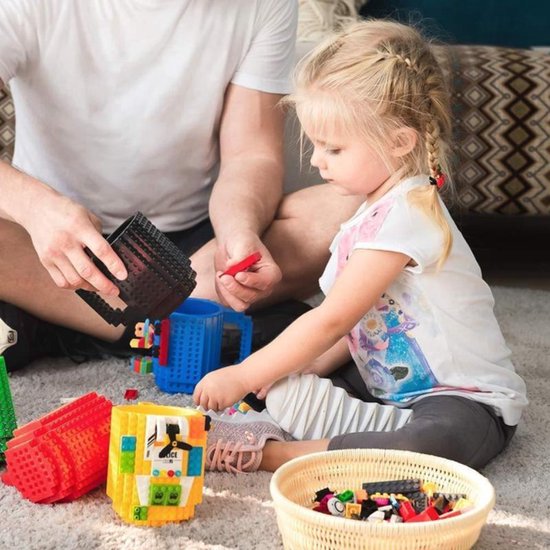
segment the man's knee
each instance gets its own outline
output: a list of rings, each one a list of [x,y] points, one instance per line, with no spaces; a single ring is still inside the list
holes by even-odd
[[[192,266],[196,273],[196,286],[192,294],[193,297],[213,300],[218,302],[218,298],[214,283],[215,277],[214,256],[216,248],[216,244],[215,240],[211,240],[198,250],[190,257]]]
[[[0,274],[4,280],[13,272],[14,273],[31,264],[38,263],[38,258],[34,249],[30,238],[27,232],[18,224],[0,218]]]

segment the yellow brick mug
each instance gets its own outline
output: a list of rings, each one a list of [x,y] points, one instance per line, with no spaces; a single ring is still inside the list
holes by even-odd
[[[193,517],[195,506],[201,502],[204,479],[204,463],[209,417],[194,409],[145,403],[134,405],[121,405],[112,408],[107,485],[107,494],[112,500],[114,510],[124,521],[138,525],[160,526],[166,523],[187,520]]]

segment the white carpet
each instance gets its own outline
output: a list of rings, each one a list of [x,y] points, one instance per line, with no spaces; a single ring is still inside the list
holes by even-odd
[[[77,548],[81,550],[96,548],[137,550],[192,549],[269,549],[281,547],[269,490],[270,474],[260,473],[243,476],[207,473],[203,503],[196,508],[196,518],[189,522],[157,528],[139,528],[122,523],[114,513],[102,487],[73,503],[54,505],[36,505],[21,499],[17,490],[0,484],[0,549],[46,549]],[[494,484],[497,494],[497,503],[475,549],[499,550],[511,548],[550,549],[550,521],[548,509],[550,490],[550,292],[534,290],[495,288],[496,312],[514,357],[517,370],[526,379],[531,403],[509,448],[483,472]],[[152,377],[132,373],[123,361],[94,362],[78,366],[68,360],[42,361],[13,375],[11,385],[19,425],[59,407],[60,398],[77,396],[92,390],[107,396],[117,404],[123,402],[124,389],[137,386],[142,400],[183,405],[191,403],[188,396],[171,396],[157,391]]]

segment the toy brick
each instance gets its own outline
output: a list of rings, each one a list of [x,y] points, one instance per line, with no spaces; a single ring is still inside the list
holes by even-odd
[[[439,495],[438,497],[434,499],[433,503],[433,507],[437,510],[440,515],[450,510],[449,503],[451,502],[443,495]]]
[[[204,375],[221,366],[222,333],[224,324],[237,325],[241,330],[240,362],[250,353],[252,334],[252,322],[250,318],[241,313],[235,312],[210,301],[189,298],[166,319],[154,324],[159,327],[160,336],[155,328],[154,344],[151,351],[155,381],[161,390],[170,393],[192,393],[197,383]],[[207,311],[209,315],[203,315],[202,311]]]
[[[345,503],[348,502],[354,502],[354,492],[351,490],[347,490],[343,492],[335,495],[340,501]]]
[[[256,394],[251,392],[243,398],[243,402],[249,405],[253,409],[258,412],[264,411],[265,407],[265,400],[257,398]]]
[[[17,429],[6,451],[7,470],[3,477],[4,482],[15,486],[24,497],[34,502],[48,503],[73,500],[105,481],[108,453],[110,415],[112,404],[103,397],[90,393],[63,406],[44,416]]]
[[[428,498],[432,498],[433,494],[437,491],[438,487],[436,483],[434,482],[427,482],[423,483],[421,488],[422,492],[428,496]]]
[[[149,505],[155,505],[159,506],[164,504],[166,498],[167,492],[168,487],[164,485],[151,484],[149,488]]]
[[[377,511],[377,507],[375,503],[369,499],[365,500],[361,503],[361,511],[360,515],[361,519],[365,519],[369,517],[373,512]]]
[[[130,366],[133,371],[140,374],[148,374],[152,372],[153,365],[151,357],[147,356],[133,356],[130,361]]]
[[[332,491],[327,487],[324,488],[316,492],[315,495],[314,500],[317,502],[321,502],[325,496],[330,495],[328,494],[333,495],[333,491]]]
[[[411,501],[417,513],[419,514],[426,510],[428,506],[428,496],[424,494],[421,494],[411,499]]]
[[[385,517],[385,516],[384,512],[380,511],[375,511],[367,517],[367,521],[376,523],[380,523],[384,521]]]
[[[4,358],[0,356],[0,461],[4,461],[4,453],[7,447],[7,442],[13,437],[13,433],[16,428],[16,421],[12,398],[9,383],[7,371]]]
[[[416,514],[416,512],[411,502],[406,501],[401,503],[399,510],[399,514],[403,519],[406,522],[413,518]]]
[[[205,423],[204,416],[196,416],[189,419],[189,439],[198,439],[204,435],[205,427]]]
[[[349,519],[360,519],[361,513],[361,504],[351,502],[347,502],[346,504],[344,516]]]
[[[238,409],[241,413],[245,414],[253,408],[247,403],[243,401],[239,404]]]
[[[119,468],[119,473],[133,473],[135,470],[135,452],[127,451],[122,451],[120,457],[121,458]]]
[[[18,444],[31,439],[41,433],[36,430],[44,430],[55,429],[57,426],[62,425],[70,418],[85,418],[89,411],[97,407],[101,400],[106,403],[106,399],[97,395],[96,393],[92,392],[61,406],[50,413],[19,428],[14,431],[14,439],[17,439]]]
[[[256,251],[241,261],[231,266],[224,271],[221,275],[229,275],[233,276],[242,271],[245,271],[260,260],[262,257],[260,252]]]
[[[122,436],[121,439],[121,451],[135,451],[136,449],[136,437],[134,436]]]
[[[125,400],[134,400],[138,398],[139,392],[137,389],[133,388],[129,388],[125,390],[124,397]]]
[[[151,373],[153,368],[152,359],[149,357],[142,357],[141,359],[139,372],[142,374],[147,374]]]
[[[182,487],[179,485],[171,485],[167,487],[166,496],[164,505],[169,506],[178,506],[180,502],[182,491]]]
[[[158,361],[160,366],[166,366],[168,363],[169,343],[170,337],[170,323],[169,319],[163,319],[161,322],[161,326],[159,352],[159,357]]]
[[[429,507],[421,513],[407,520],[406,519],[407,523],[420,522],[427,521],[431,521],[439,519],[439,514],[437,510],[433,507]]]
[[[339,498],[332,496],[334,497],[329,498],[327,502],[327,508],[331,515],[336,516],[344,516],[345,510],[345,504],[338,499]]]
[[[135,506],[133,512],[133,516],[135,520],[140,520],[144,521],[147,520],[148,512],[148,508],[145,506]]]
[[[197,410],[170,406],[163,406],[146,403],[140,403],[136,405],[122,405],[113,408],[111,426],[107,494],[112,499],[114,511],[125,521],[137,525],[159,526],[171,522],[177,522],[193,517],[195,505],[201,502],[204,478],[204,470],[203,463],[207,436],[205,416]],[[191,450],[182,450],[183,454],[179,453],[177,461],[175,456],[159,457],[159,452],[168,442],[168,432],[157,434],[158,424],[151,425],[150,415],[157,419],[163,416],[173,424],[178,417],[178,424],[183,422],[188,425],[176,436],[178,441],[182,440],[192,446]],[[120,474],[123,453],[128,451],[121,451],[122,437],[135,437],[135,460],[133,473]],[[187,472],[189,468],[196,476],[189,476]],[[141,507],[147,511],[146,515],[141,515]]]
[[[394,480],[374,482],[369,482],[363,483],[362,488],[370,494],[375,493],[387,493],[402,494],[406,496],[410,493],[415,493],[421,491],[421,481],[418,479],[408,479],[404,480]]]
[[[203,464],[203,451],[202,447],[193,447],[189,452],[188,459],[187,476],[200,476],[202,472]]]

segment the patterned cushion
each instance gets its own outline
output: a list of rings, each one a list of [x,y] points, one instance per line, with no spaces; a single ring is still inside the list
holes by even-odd
[[[15,134],[14,125],[15,121],[14,116],[14,107],[8,92],[7,88],[5,89],[0,89],[0,159],[10,162],[14,151],[13,150]]]
[[[454,172],[459,206],[470,213],[485,214],[530,215],[537,216],[550,214],[550,55],[535,51],[482,46],[448,46],[438,48],[437,53],[450,79],[453,101],[456,162]],[[13,106],[6,90],[0,90],[0,158],[9,160],[13,154],[14,120]]]

